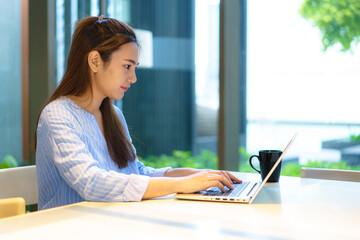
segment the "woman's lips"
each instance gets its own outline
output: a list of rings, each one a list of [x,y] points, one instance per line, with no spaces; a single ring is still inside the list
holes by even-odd
[[[130,88],[128,87],[121,87],[124,91],[125,92]]]

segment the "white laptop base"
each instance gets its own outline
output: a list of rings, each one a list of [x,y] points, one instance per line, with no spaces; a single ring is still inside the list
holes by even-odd
[[[262,182],[244,182],[241,184],[247,184],[247,185],[237,196],[227,195],[226,194],[236,190],[237,187],[239,187],[239,184],[234,184],[234,189],[231,191],[226,192],[221,194],[211,194],[207,193],[205,194],[203,193],[207,191],[200,191],[199,193],[185,194],[176,194],[175,197],[179,199],[190,200],[216,201],[225,202],[251,203],[250,202],[250,201],[252,197],[260,186]],[[220,191],[220,189],[216,187],[219,191]]]
[[[234,189],[226,192],[225,193],[221,193],[220,189],[216,187],[208,189],[204,191],[201,191],[197,193],[187,194],[176,194],[175,198],[179,199],[188,200],[214,201],[225,202],[233,202],[240,203],[251,204],[270,177],[293,142],[298,134],[295,134],[286,147],[283,152],[275,163],[274,165],[265,178],[262,182],[244,182],[241,184],[234,184]],[[241,188],[241,186],[245,186],[239,192],[238,194],[234,194],[237,190],[238,187]]]

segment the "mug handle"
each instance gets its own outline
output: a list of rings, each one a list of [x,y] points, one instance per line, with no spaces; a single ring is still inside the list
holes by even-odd
[[[251,167],[259,173],[261,172],[253,166],[252,163],[252,158],[255,157],[259,159],[259,156],[255,155],[252,155],[249,160],[249,163]]]

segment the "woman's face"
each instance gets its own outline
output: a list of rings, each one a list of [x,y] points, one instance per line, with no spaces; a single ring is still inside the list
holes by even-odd
[[[108,97],[111,99],[119,100],[123,97],[125,92],[129,89],[131,84],[135,83],[137,79],[136,78],[135,69],[138,64],[138,48],[136,43],[132,42],[120,46],[120,48],[112,53],[111,58],[105,65],[103,61],[100,61],[100,66],[98,71],[94,76],[93,89],[95,93],[99,94],[102,98]]]

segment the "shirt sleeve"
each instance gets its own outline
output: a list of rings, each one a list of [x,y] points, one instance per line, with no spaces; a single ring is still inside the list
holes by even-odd
[[[90,201],[140,201],[148,186],[149,180],[149,176],[134,174],[129,175],[113,171],[108,171],[100,167],[98,161],[92,156],[82,138],[82,134],[75,125],[76,119],[70,113],[54,111],[44,109],[39,122],[38,128],[42,130],[38,137],[46,140],[41,141],[42,147],[49,153],[49,157],[57,168],[61,176],[71,188],[72,188],[84,199]]]
[[[171,167],[167,167],[161,168],[156,169],[151,167],[146,166],[141,162],[137,160],[137,164],[140,174],[141,174],[152,177],[160,177],[164,176],[164,175],[168,170],[172,169]]]

